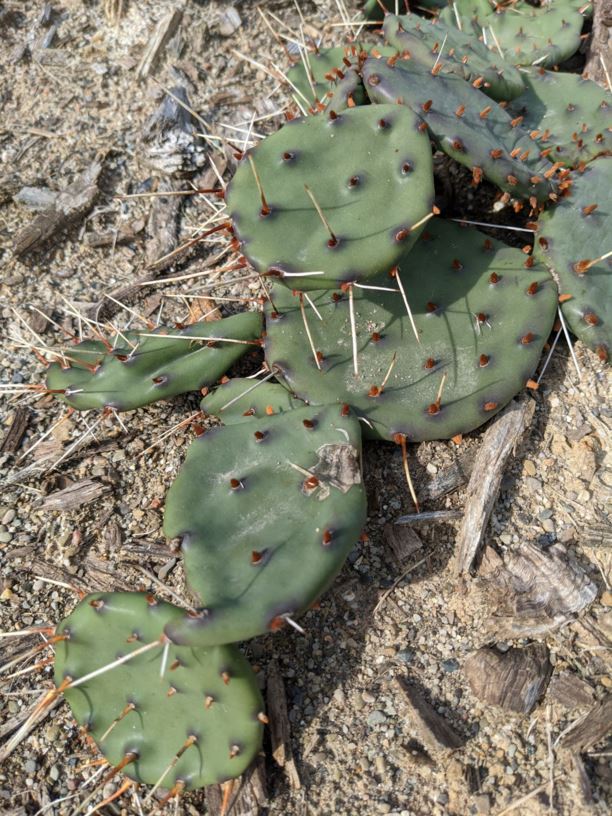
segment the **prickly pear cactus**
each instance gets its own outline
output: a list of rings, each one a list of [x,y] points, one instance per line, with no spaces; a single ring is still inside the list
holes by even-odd
[[[235,647],[183,648],[171,644],[166,651],[162,643],[121,665],[78,684],[79,679],[159,639],[168,624],[181,619],[185,611],[146,594],[121,592],[89,594],[57,628],[57,633],[68,637],[56,645],[55,681],[58,688],[69,677],[76,685],[63,691],[75,718],[93,738],[111,766],[118,767],[131,779],[153,785],[191,789],[237,777],[250,765],[260,748],[262,738],[263,704],[253,671]]]
[[[206,609],[169,624],[165,630],[174,643],[199,646],[243,640],[281,627],[287,615],[294,617],[306,610],[330,584],[358,539],[365,520],[366,504],[360,469],[360,431],[358,422],[335,405],[331,407],[306,407],[278,415],[269,415],[209,431],[191,443],[185,462],[167,496],[164,530],[169,537],[182,536],[182,551],[191,588],[199,595]]]
[[[278,312],[267,311],[266,358],[293,393],[312,404],[336,403],[351,406],[362,419],[364,434],[392,441],[399,433],[414,441],[446,438],[473,430],[494,415],[522,388],[533,374],[555,318],[557,290],[549,274],[520,251],[490,239],[478,231],[437,219],[431,222],[413,250],[401,260],[395,278],[384,273],[373,284],[393,291],[359,290],[354,300],[357,346],[358,375],[354,371],[349,298],[341,292],[320,291],[311,295],[323,321],[310,312],[309,324],[320,370],[310,353],[297,297],[277,286],[273,296]],[[398,275],[413,314],[419,340],[415,338],[397,279]]]
[[[536,242],[536,251],[558,280],[563,312],[572,331],[604,361],[608,361],[612,344],[612,259],[610,255],[610,237],[612,233],[612,202],[610,194],[610,181],[612,177],[612,158],[600,158],[587,166],[583,173],[574,173],[568,196],[556,207],[541,217],[541,226]]]
[[[303,402],[297,399],[283,386],[279,384],[244,378],[231,378],[204,397],[200,404],[201,409],[206,413],[218,417],[226,425],[244,421],[251,418],[255,421],[266,417],[285,413],[304,406]]]
[[[555,188],[548,178],[552,173],[549,162],[539,157],[539,147],[520,126],[520,121],[514,120],[498,105],[472,86],[456,76],[432,73],[412,64],[411,60],[400,60],[394,63],[381,59],[369,58],[364,65],[363,74],[368,93],[374,102],[402,102],[417,113],[445,153],[463,165],[472,168],[476,183],[484,176],[504,190],[517,197],[534,197],[544,201]]]
[[[583,162],[588,162],[597,156],[612,150],[612,111],[609,93],[595,83],[578,75],[535,69],[523,74],[527,92],[512,102],[508,109],[512,116],[523,116],[522,126],[531,131],[537,131],[540,135],[540,142],[545,149],[550,148],[549,159],[553,161],[562,161],[572,168]]]
[[[512,64],[501,58],[497,51],[492,51],[472,33],[465,33],[453,26],[448,26],[439,20],[433,22],[415,14],[398,16],[389,15],[385,18],[384,31],[387,41],[401,53],[409,53],[411,58],[430,70],[436,65],[446,73],[451,72],[470,82],[477,81],[485,94],[496,100],[509,100],[519,95],[524,89],[521,74]]]
[[[541,7],[534,7],[525,2],[519,2],[487,17],[479,17],[479,26],[490,29],[506,59],[516,65],[550,67],[557,65],[572,56],[580,47],[580,36],[584,19],[578,10],[563,2],[559,3],[555,1]]]
[[[195,323],[183,329],[162,328],[150,333],[122,333],[111,339],[106,346],[98,341],[86,341],[76,346],[64,355],[58,355],[63,362],[52,364],[48,371],[46,386],[71,406],[79,410],[110,407],[118,411],[127,411],[215,383],[235,361],[258,342],[261,330],[261,315],[256,312],[245,312],[217,321]]]
[[[413,244],[421,229],[415,226],[431,211],[434,195],[431,150],[428,136],[418,129],[418,118],[408,109],[390,105],[357,107],[343,112],[294,120],[256,146],[240,164],[226,194],[227,208],[243,252],[258,271],[279,276],[282,281],[301,290],[337,286],[340,282],[368,279],[382,266],[392,266],[405,248]]]

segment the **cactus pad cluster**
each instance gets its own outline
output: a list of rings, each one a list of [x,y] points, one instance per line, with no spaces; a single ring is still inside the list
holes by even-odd
[[[538,388],[534,377],[559,305],[571,329],[605,361],[611,347],[610,95],[586,78],[551,70],[578,50],[585,5],[571,0],[535,8],[523,1],[496,5],[485,0],[420,3],[438,18],[388,13],[381,32],[325,49],[320,46],[289,69],[289,93],[298,103],[285,124],[242,155],[224,196],[231,227],[227,251],[269,288],[263,312],[247,311],[218,321],[93,337],[53,356],[46,387],[74,410],[126,411],[183,393],[202,391],[201,409],[220,426],[200,428],[166,500],[164,532],[180,540],[187,582],[196,599],[194,608],[178,608],[135,592],[87,596],[57,629],[55,682],[116,773],[176,793],[240,775],[260,750],[265,715],[254,675],[234,644],[296,622],[331,584],[360,535],[367,516],[360,457],[362,436],[401,444],[405,459],[406,443],[455,437],[482,426],[525,387]],[[518,220],[531,240],[519,249],[454,220],[434,204],[434,152],[439,147],[471,187],[486,185],[494,209]],[[223,376],[247,350],[265,353],[265,378]],[[367,1],[364,12],[379,20],[395,0]]]

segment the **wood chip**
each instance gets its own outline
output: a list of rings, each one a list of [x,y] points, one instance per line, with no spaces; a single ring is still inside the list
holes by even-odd
[[[74,483],[63,489],[48,495],[41,506],[40,510],[54,510],[65,511],[72,510],[86,504],[91,503],[110,491],[110,487],[89,479],[87,479]]]
[[[561,746],[575,752],[582,753],[591,748],[609,735],[612,722],[612,695],[608,695],[605,699],[596,705],[584,716],[577,721],[574,727],[565,734],[561,741]]]
[[[41,248],[47,240],[87,213],[92,206],[99,192],[98,181],[102,168],[102,162],[95,161],[74,182],[59,193],[53,205],[42,212],[18,234],[14,241],[14,251],[16,255],[21,255]]]
[[[168,197],[156,196],[152,201],[147,226],[147,232],[148,238],[145,244],[145,254],[147,265],[153,264],[157,261],[170,253],[176,248],[178,239],[178,219],[183,202],[181,196],[172,196]],[[164,180],[159,185],[157,192],[179,190],[184,186],[184,182]]]
[[[592,32],[589,45],[588,53],[583,75],[599,83],[604,87],[612,91],[612,87],[609,86],[606,71],[612,70],[612,37],[610,33],[610,27],[612,23],[612,0],[598,0],[593,5],[593,17]]]
[[[224,785],[210,785],[205,790],[207,814],[211,816],[259,816],[264,813],[268,803],[267,794],[267,784],[264,758],[260,756],[255,762],[241,777],[234,781],[232,791],[226,811],[223,810],[224,792]]]
[[[485,647],[470,655],[464,664],[464,671],[473,694],[483,702],[525,715],[533,709],[545,692],[552,671],[547,647],[542,644],[532,644],[524,648],[511,648],[504,652],[492,647]]]
[[[383,531],[384,542],[388,546],[399,565],[401,566],[412,557],[415,553],[422,549],[423,544],[417,533],[409,527],[401,527],[391,524],[386,524]]]
[[[495,420],[484,435],[480,449],[476,457],[467,492],[464,519],[456,541],[456,553],[453,567],[455,575],[468,574],[471,568],[485,534],[490,515],[498,493],[506,462],[523,434],[530,424],[535,411],[535,402],[528,397],[521,402],[513,401]]]
[[[170,40],[176,32],[182,20],[183,13],[181,9],[176,8],[167,14],[159,21],[151,38],[144,52],[140,63],[137,70],[137,75],[138,79],[143,79],[149,76]]]
[[[557,703],[569,709],[588,706],[592,705],[594,698],[593,690],[589,684],[574,673],[569,671],[563,671],[554,674],[550,682],[547,692],[547,701]]]
[[[31,414],[30,410],[24,406],[19,406],[15,409],[13,421],[5,435],[0,446],[0,453],[13,454],[18,451],[28,426],[30,420]]]
[[[463,745],[464,741],[454,730],[450,725],[427,701],[419,690],[404,678],[397,677],[396,681],[403,692],[409,711],[410,723],[416,731],[418,737],[425,747],[433,753],[446,753],[459,748]]]
[[[465,461],[456,460],[450,465],[439,470],[427,485],[419,491],[420,495],[419,498],[423,501],[435,501],[443,497],[452,493],[467,483],[473,464],[465,456]]]
[[[272,755],[277,764],[283,769],[293,790],[298,790],[302,786],[292,754],[290,735],[290,728],[284,684],[277,661],[272,661],[269,665],[267,671],[267,711],[270,722],[270,731],[272,751]]]
[[[89,232],[85,234],[84,239],[85,245],[95,248],[101,248],[117,246],[132,242],[136,239],[138,233],[144,229],[144,222],[139,220],[132,223],[123,225],[117,229],[100,232]]]
[[[491,548],[487,548],[483,566],[492,567],[481,579],[481,586],[492,613],[484,625],[488,636],[497,640],[543,636],[574,620],[576,616],[594,601],[597,595],[597,588],[579,564],[569,560],[566,549],[560,543],[543,550],[531,542],[521,542],[503,555],[503,560],[497,555],[498,565],[492,566],[493,557],[490,553]]]
[[[25,559],[24,563],[11,565],[16,571],[25,572],[34,576],[40,576],[72,587],[77,591],[85,594],[96,591],[135,591],[134,581],[128,582],[123,578],[112,562],[103,560],[91,555],[87,556],[80,566],[79,570],[83,575],[74,574],[54,563],[45,560],[37,556],[22,552],[20,558]]]

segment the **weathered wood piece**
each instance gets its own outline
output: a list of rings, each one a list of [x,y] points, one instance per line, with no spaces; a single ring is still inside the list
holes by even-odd
[[[110,487],[102,484],[93,480],[85,479],[46,496],[40,509],[45,510],[53,510],[66,511],[71,510],[94,501],[110,491]]]
[[[464,462],[457,460],[450,465],[439,470],[421,491],[419,497],[421,501],[435,501],[443,497],[452,493],[467,483],[471,470]]]
[[[589,749],[608,736],[612,728],[612,694],[610,694],[597,704],[584,716],[575,722],[575,726],[565,734],[561,741],[561,746],[574,752],[581,753]]]
[[[148,237],[145,244],[145,256],[147,265],[154,264],[173,251],[177,247],[179,217],[183,202],[180,196],[163,197],[161,194],[153,199],[147,224],[147,233]],[[160,182],[157,192],[177,190],[184,186],[180,182],[164,179]]]
[[[144,79],[149,75],[169,42],[176,32],[182,20],[183,12],[179,8],[175,8],[160,19],[144,52],[140,63],[137,70],[137,75],[138,79]]]
[[[593,25],[587,58],[584,70],[584,75],[611,90],[606,73],[606,68],[609,73],[612,66],[612,0],[598,0],[594,4]]]
[[[423,544],[417,533],[409,527],[401,527],[391,524],[386,524],[383,531],[383,536],[385,543],[391,551],[394,557],[400,566],[404,565],[406,561],[410,560],[415,553],[422,549]]]
[[[513,401],[494,421],[484,435],[480,449],[476,457],[468,488],[463,522],[457,537],[454,569],[455,575],[468,574],[472,566],[485,534],[490,515],[496,499],[507,460],[523,434],[530,424],[535,410],[535,402],[531,399],[526,399],[520,402]]]
[[[482,702],[522,714],[528,714],[535,706],[543,695],[550,679],[552,668],[548,658],[549,654],[547,647],[542,644],[533,644],[523,649],[519,648],[511,648],[504,652],[492,647],[485,647],[469,656],[464,665],[464,671],[473,694]]]
[[[204,166],[207,153],[198,134],[191,112],[192,109],[186,88],[182,84],[173,87],[166,93],[160,105],[145,125],[144,138],[150,143],[144,158],[147,164],[156,174],[173,178],[185,178],[196,172]]]
[[[0,446],[0,453],[13,454],[17,452],[20,446],[27,429],[31,415],[30,410],[24,406],[18,406],[15,410],[13,421],[5,435]]]
[[[58,194],[53,205],[43,211],[28,225],[18,234],[14,241],[14,251],[17,256],[39,249],[47,240],[79,218],[86,214],[92,206],[99,192],[98,181],[102,168],[102,162],[94,161],[75,181]]]
[[[270,733],[273,758],[284,771],[292,788],[296,790],[301,789],[301,782],[292,755],[290,735],[290,728],[284,684],[277,661],[272,661],[269,665],[267,671],[266,697],[267,701],[267,712],[270,723]]]
[[[458,519],[463,516],[463,512],[458,510],[439,510],[437,511],[426,511],[402,516],[395,520],[394,524],[399,525],[416,526],[428,523],[441,523]]]
[[[224,802],[226,788],[225,785],[214,785],[207,787],[205,793],[208,816],[258,816],[263,813],[268,803],[267,794],[267,785],[264,758],[260,756],[248,770],[231,784],[229,799]]]
[[[569,709],[584,707],[592,705],[594,698],[593,690],[589,684],[574,673],[569,671],[563,671],[553,675],[549,684],[546,697],[547,701],[557,703]]]
[[[492,565],[493,557],[489,547],[486,552],[487,565],[491,564],[492,568],[479,579],[480,587],[485,591],[486,599],[492,610],[485,624],[485,630],[488,636],[496,640],[543,636],[574,620],[577,615],[594,601],[597,595],[597,588],[579,564],[568,559],[565,547],[558,543],[544,550],[530,542],[522,542],[505,553],[502,558],[497,556],[497,566]]]
[[[134,241],[139,233],[144,229],[144,221],[139,220],[121,226],[117,229],[100,232],[89,232],[84,235],[84,242],[88,247],[101,248],[118,246]]]
[[[48,579],[69,585],[85,594],[97,591],[103,592],[124,590],[129,591],[135,591],[134,580],[128,581],[121,576],[121,571],[116,569],[113,562],[107,561],[88,555],[80,565],[79,570],[83,575],[74,574],[53,563],[34,555],[30,557],[26,553],[18,551],[17,557],[26,559],[23,564],[12,563],[10,568],[20,572],[25,572],[34,576],[43,576]],[[13,559],[13,551],[10,558]]]
[[[427,701],[419,690],[405,679],[397,676],[396,680],[404,695],[405,702],[409,710],[410,722],[424,746],[433,753],[447,753],[461,747],[464,741],[454,730],[450,725]]]

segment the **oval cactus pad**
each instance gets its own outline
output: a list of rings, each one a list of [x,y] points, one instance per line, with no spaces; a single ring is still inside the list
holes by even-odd
[[[357,541],[365,520],[366,504],[360,469],[360,430],[358,420],[336,406],[295,409],[282,414],[266,415],[207,432],[192,442],[186,460],[168,494],[163,528],[167,536],[181,536],[184,560],[191,587],[200,596],[204,609],[168,626],[165,631],[176,643],[205,645],[246,639],[281,627],[287,619],[307,610],[334,578]]]
[[[254,673],[237,648],[225,645],[204,649],[179,647],[159,641],[167,624],[182,617],[185,611],[143,593],[118,592],[89,594],[57,628],[57,634],[69,636],[56,645],[55,680],[58,687],[69,678],[75,683],[64,694],[78,723],[85,727],[111,765],[136,781],[172,789],[192,789],[237,777],[250,765],[260,748],[262,739],[263,704]],[[137,656],[103,673],[95,672],[140,649]]]
[[[413,441],[447,438],[473,430],[489,419],[523,388],[534,371],[553,323],[556,306],[556,288],[547,270],[520,251],[490,239],[480,232],[435,218],[410,253],[398,266],[394,278],[383,274],[373,282],[382,289],[356,290],[354,300],[358,370],[355,374],[352,340],[350,300],[346,293],[324,290],[310,295],[322,320],[308,309],[308,321],[316,359],[310,351],[298,297],[278,286],[273,294],[277,312],[267,311],[266,356],[269,364],[297,396],[312,404],[347,403],[364,421],[364,433],[392,441],[398,433]],[[398,281],[412,310],[419,340],[415,338]]]
[[[392,267],[401,253],[414,243],[421,229],[418,225],[431,211],[434,196],[431,148],[428,136],[419,129],[419,119],[413,112],[397,105],[376,105],[294,120],[253,148],[241,162],[226,191],[227,208],[243,252],[259,272],[276,275],[294,289],[335,288],[340,282],[364,280],[383,269]]]
[[[582,174],[573,172],[569,194],[553,209],[542,215],[540,231],[536,240],[536,251],[558,279],[563,313],[572,331],[604,361],[609,361],[612,344],[612,226],[610,184],[612,177],[612,157],[602,157],[588,165]]]

